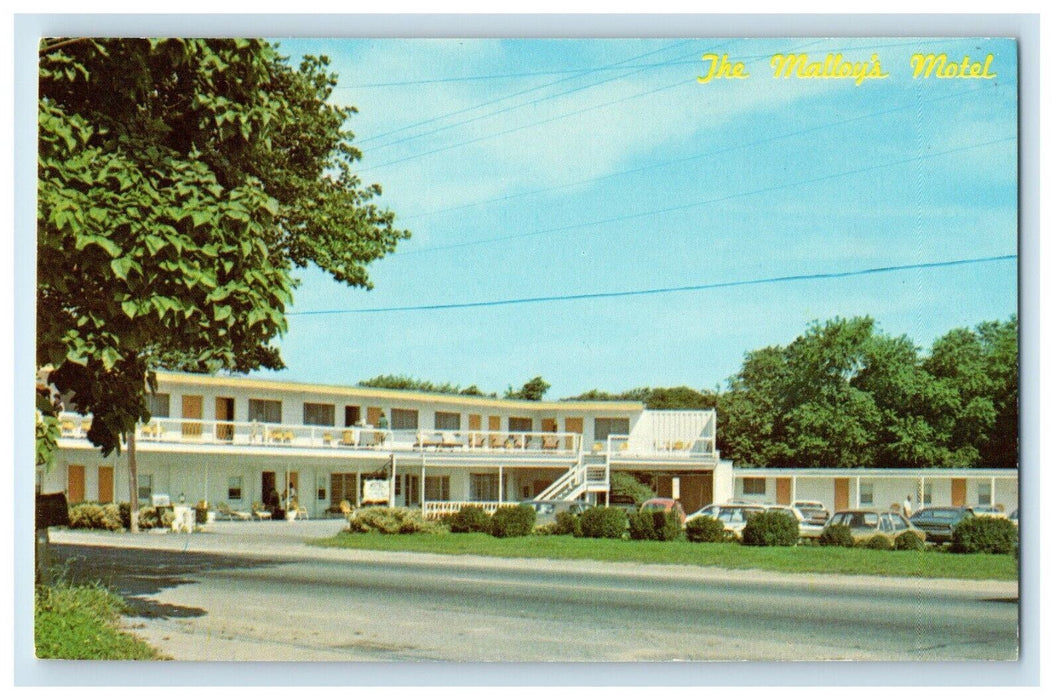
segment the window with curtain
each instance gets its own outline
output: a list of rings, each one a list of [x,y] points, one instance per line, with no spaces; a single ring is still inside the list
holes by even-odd
[[[335,426],[335,406],[332,404],[310,403],[304,403],[304,425]]]
[[[460,430],[460,414],[452,412],[435,412],[435,429],[440,430],[456,431]]]
[[[227,495],[228,500],[233,500],[237,501],[242,500],[243,482],[243,476],[230,476],[228,479],[228,484]]]
[[[430,501],[448,501],[450,497],[450,478],[447,474],[440,476],[429,476],[425,477],[425,500]]]
[[[249,399],[248,408],[248,420],[264,423],[281,423],[281,401],[275,400]]]
[[[488,474],[470,474],[470,498],[474,501],[494,501],[498,499],[499,475],[495,473]],[[505,500],[503,493],[502,500]]]
[[[742,493],[748,495],[766,495],[766,479],[762,478],[744,477],[742,483]]]
[[[508,417],[508,430],[512,432],[531,432],[533,429],[533,420],[528,417]]]
[[[398,409],[396,408],[391,410],[391,428],[394,430],[414,430],[418,428],[418,411],[409,409]]]
[[[147,401],[148,409],[151,414],[152,418],[166,418],[170,416],[170,394],[166,393],[147,394]]]
[[[629,418],[604,418],[594,418],[594,439],[597,441],[606,441],[609,435],[629,435]]]

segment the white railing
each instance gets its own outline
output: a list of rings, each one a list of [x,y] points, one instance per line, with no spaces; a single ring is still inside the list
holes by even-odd
[[[711,437],[698,437],[685,439],[663,440],[632,440],[630,436],[613,435],[608,437],[606,451],[611,459],[630,457],[652,456],[657,457],[690,457],[717,460],[719,456],[715,446],[715,439]]]
[[[509,501],[424,501],[423,506],[424,516],[429,519],[439,518],[446,515],[458,513],[463,508],[467,506],[479,507],[488,514],[493,514],[500,506],[517,506],[520,502]]]
[[[577,455],[581,448],[581,435],[572,433],[493,431],[393,430],[362,426],[339,427],[171,418],[156,418],[138,427],[137,438],[142,442],[248,445],[264,445],[285,447],[324,447],[371,450],[404,451],[450,451],[518,454],[522,453],[555,454],[569,456]],[[63,413],[60,417],[61,436],[68,438],[85,438],[92,420],[77,414]]]

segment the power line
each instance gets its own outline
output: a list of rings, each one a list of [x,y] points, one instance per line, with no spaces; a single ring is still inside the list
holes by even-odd
[[[983,90],[992,89],[995,85],[985,85],[962,92],[944,95],[861,115],[743,143],[707,151],[684,157],[659,161],[644,166],[553,186],[520,192],[450,207],[401,216],[402,221],[406,222],[429,216],[457,211],[475,207],[559,190],[638,173],[665,166],[688,162],[733,151],[760,145],[858,121],[922,106],[934,102],[965,97]]]
[[[391,135],[484,107],[515,97],[533,92],[587,75],[594,70],[580,70],[574,75],[563,78],[505,95],[483,103],[421,121],[370,137],[361,140],[361,144],[369,143],[381,138]],[[694,40],[688,40],[630,58],[600,68],[612,70],[625,70],[631,68],[622,64],[692,42]],[[402,139],[384,144],[379,147],[384,147],[400,143],[406,139]],[[449,126],[455,126],[470,122],[457,122]],[[417,138],[426,134],[408,137]],[[542,99],[548,99],[558,95],[553,95]]]
[[[881,163],[804,180],[784,183],[768,187],[740,192],[711,199],[693,202],[659,209],[555,227],[510,235],[479,239],[444,245],[394,252],[395,256],[417,254],[468,247],[478,245],[547,235],[586,227],[613,223],[662,214],[708,205],[743,197],[777,191],[863,173],[887,167],[936,158],[955,153],[983,147],[1017,139],[1013,136],[928,154],[920,154],[914,157]]]
[[[361,173],[367,172],[461,147],[526,129],[546,124],[563,119],[647,96],[689,84],[689,79],[684,79],[678,82],[614,100],[605,103],[601,103],[538,121],[485,135],[432,150],[419,152],[411,155],[361,169]],[[816,40],[796,48],[797,50],[819,43],[825,40]],[[401,141],[388,144],[392,145]]]
[[[837,279],[920,269],[934,269],[957,266],[1016,260],[1017,254],[879,267],[850,271],[781,276],[693,285],[622,291],[518,298],[474,302],[336,310],[289,312],[288,316],[330,315],[443,310],[490,307],[524,304],[666,294],[666,293],[685,292],[802,281]]]

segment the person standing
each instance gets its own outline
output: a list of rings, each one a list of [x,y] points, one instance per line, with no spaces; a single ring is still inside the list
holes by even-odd
[[[911,496],[908,494],[903,504],[903,513],[905,517],[910,518],[913,512],[912,507],[912,503]]]

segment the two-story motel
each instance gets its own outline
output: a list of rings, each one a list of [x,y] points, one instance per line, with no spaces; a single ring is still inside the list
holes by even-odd
[[[657,493],[679,495],[687,509],[731,496],[731,464],[721,461],[715,446],[714,411],[651,411],[638,402],[590,401],[528,401],[371,388],[313,385],[256,379],[159,372],[157,393],[149,397],[152,420],[138,429],[136,444],[139,500],[147,503],[154,494],[167,494],[172,501],[225,503],[234,510],[246,511],[256,503],[267,503],[273,490],[285,498],[289,489],[310,518],[335,512],[344,499],[355,507],[370,502],[420,508],[429,515],[451,512],[471,502],[492,511],[498,505],[532,498],[606,501],[613,469],[654,474]],[[128,450],[105,458],[85,437],[91,418],[64,412],[55,465],[39,476],[42,491],[65,491],[70,502],[128,500]]]
[[[138,499],[146,504],[154,494],[167,494],[172,501],[226,503],[232,510],[245,511],[277,494],[285,498],[292,490],[302,512],[313,518],[336,512],[343,500],[355,507],[373,503],[418,508],[431,517],[474,503],[487,510],[526,499],[607,501],[611,474],[617,470],[651,475],[657,494],[679,498],[688,513],[705,504],[736,500],[771,503],[820,500],[831,511],[847,508],[888,508],[910,496],[915,505],[999,504],[1008,512],[1018,505],[1017,469],[939,469],[735,468],[717,452],[715,411],[654,411],[637,402],[595,401],[528,401],[371,388],[314,385],[256,379],[159,372],[157,393],[149,397],[152,419],[137,432]],[[91,418],[69,413],[61,415],[61,436],[54,466],[38,475],[42,492],[65,491],[70,502],[129,500],[128,451],[103,458],[85,437]]]

